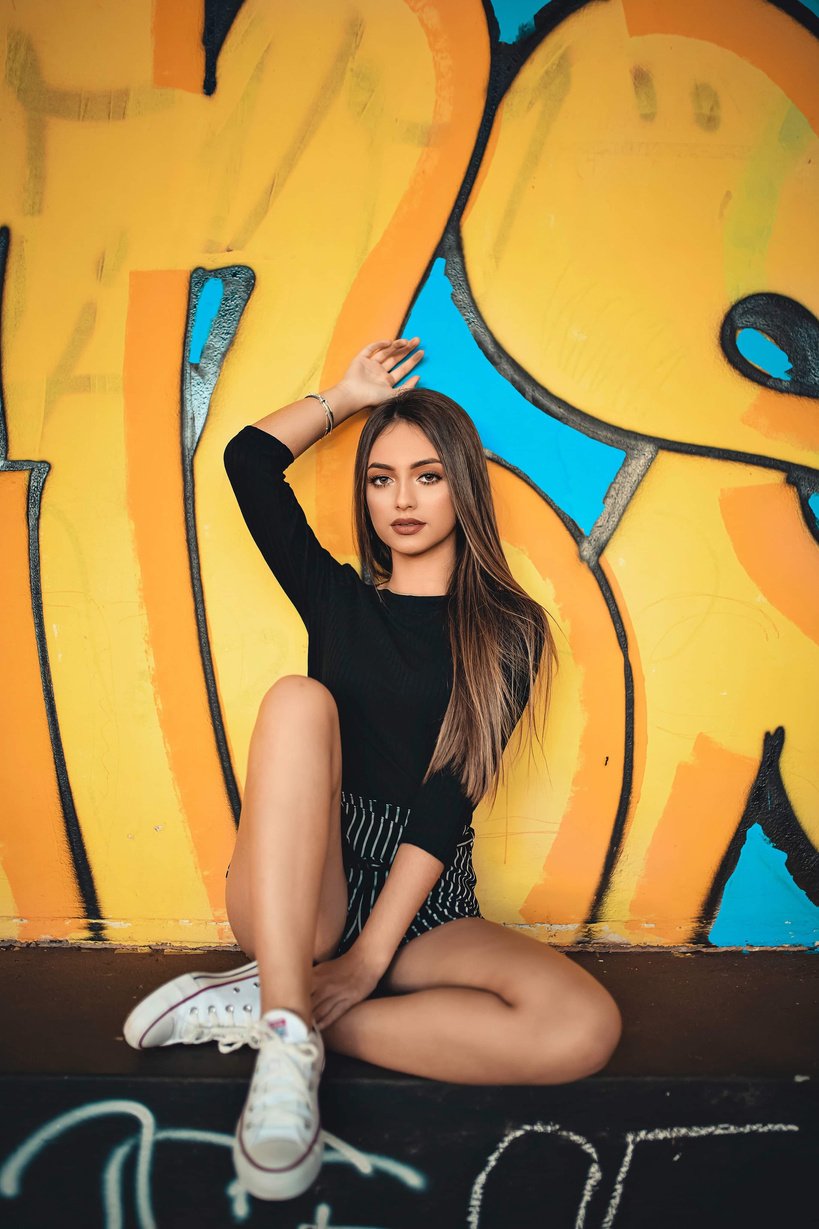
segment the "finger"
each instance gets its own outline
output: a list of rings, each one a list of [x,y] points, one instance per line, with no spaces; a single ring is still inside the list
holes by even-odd
[[[313,1007],[313,1015],[320,1027],[327,1028],[340,1013],[336,1010],[338,1006],[339,999],[329,999],[318,1008]]]
[[[324,1029],[328,1028],[346,1013],[350,1005],[346,999],[340,998],[329,1010],[324,1019]]]
[[[399,339],[389,339],[378,343],[374,343],[374,349],[372,353],[366,356],[382,364],[389,358],[401,352],[405,352],[409,343],[406,339],[397,338]]]
[[[318,1027],[321,1031],[325,1031],[335,1022],[336,1016],[329,1015],[316,1022]]]
[[[332,983],[323,982],[311,990],[310,1001],[314,1007],[318,1007],[336,992]]]
[[[405,377],[417,364],[424,357],[424,351],[420,348],[416,353],[411,355],[398,365],[393,367],[390,374],[393,376],[396,383]]]
[[[336,996],[331,993],[329,994],[326,989],[313,999],[311,1005],[314,1013],[319,1012],[320,1013],[325,1011],[328,1005],[335,1001]]]
[[[417,386],[420,380],[420,375],[411,377],[399,387],[393,388],[388,395],[398,396],[404,392]]]
[[[396,396],[417,386],[421,378],[420,374],[410,377],[389,391],[388,396]]]
[[[371,357],[378,351],[385,348],[391,344],[391,339],[383,339],[378,341],[373,342],[366,346],[359,352],[361,356],[367,357]]]
[[[408,339],[402,338],[395,339],[378,357],[379,362],[386,364],[388,360],[392,362],[396,362],[406,355],[409,350],[414,349],[420,339],[416,337]]]

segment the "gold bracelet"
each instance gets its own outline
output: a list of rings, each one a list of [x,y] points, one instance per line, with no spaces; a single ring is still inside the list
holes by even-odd
[[[324,409],[327,421],[327,425],[322,438],[328,434],[334,427],[334,417],[329,405],[325,397],[319,393],[311,393],[304,394],[305,396],[314,398],[320,401]]]

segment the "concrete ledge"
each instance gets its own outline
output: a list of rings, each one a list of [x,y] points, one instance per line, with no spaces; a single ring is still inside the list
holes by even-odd
[[[716,1076],[793,1077],[819,1074],[819,962],[810,951],[684,951],[647,949],[604,951],[561,948],[603,983],[619,1004],[624,1020],[624,1036],[606,1068],[592,1079],[613,1076]],[[94,945],[83,947],[21,945],[0,951],[0,988],[4,1005],[0,1074],[139,1075],[155,1077],[248,1078],[255,1054],[245,1048],[224,1056],[215,1046],[173,1047],[138,1054],[122,1040],[122,1022],[134,1003],[162,982],[184,971],[228,969],[246,961],[236,950],[137,951]],[[328,1051],[326,1075],[392,1080],[410,1078]]]

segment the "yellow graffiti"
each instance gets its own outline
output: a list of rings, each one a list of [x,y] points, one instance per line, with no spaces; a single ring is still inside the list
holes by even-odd
[[[241,786],[259,701],[279,675],[306,670],[306,631],[251,541],[223,471],[223,445],[241,426],[339,375],[352,350],[400,329],[444,233],[461,242],[469,289],[489,338],[570,423],[628,451],[640,478],[615,507],[598,550],[514,470],[489,462],[503,544],[518,580],[555,615],[560,659],[544,759],[512,756],[496,804],[476,809],[478,893],[485,916],[564,944],[583,938],[655,945],[688,942],[748,803],[766,732],[785,728],[780,772],[802,833],[819,845],[817,550],[788,470],[816,471],[819,439],[815,397],[786,395],[740,375],[720,347],[720,326],[733,303],[764,290],[788,296],[819,317],[819,101],[815,38],[790,15],[763,0],[621,0],[581,6],[545,33],[509,84],[486,135],[481,128],[490,80],[491,38],[482,0],[244,0],[219,52],[215,92],[205,94],[200,0],[0,4],[0,122],[4,136],[0,221],[10,232],[0,339],[8,456],[0,468],[3,599],[0,603],[0,661],[6,699],[0,709],[0,939],[230,944],[223,880],[236,832],[230,780]],[[256,285],[217,383],[186,486],[179,421],[192,270],[252,269]],[[351,422],[293,464],[287,475],[323,545],[356,566],[350,529],[351,464],[361,424]],[[191,584],[191,524],[195,524],[203,609]],[[201,658],[203,627],[216,681],[210,691]]]
[[[310,385],[325,361],[342,306],[369,267],[385,293],[362,306],[354,330],[396,328],[446,220],[474,142],[487,81],[488,41],[478,0],[439,15],[423,3],[245,3],[220,55],[218,90],[210,97],[192,91],[190,62],[169,86],[168,47],[181,32],[153,26],[153,5],[86,3],[2,6],[4,166],[0,218],[12,231],[4,307],[3,362],[10,461],[47,462],[32,557],[26,518],[26,472],[0,475],[4,572],[15,602],[2,605],[4,665],[15,699],[0,716],[4,795],[2,935],[13,938],[86,938],[64,819],[68,802],[75,813],[110,937],[127,943],[233,941],[224,916],[223,885],[234,829],[196,660],[193,615],[180,503],[179,388],[188,270],[243,262],[256,272],[253,312],[222,377],[195,463],[196,509],[209,634],[233,763],[241,780],[255,708],[280,672],[304,669],[304,645],[287,602],[250,543],[221,468],[223,443],[241,426]],[[44,643],[67,778],[58,792],[31,613],[32,568],[41,573]],[[314,457],[294,469],[295,487],[309,513]],[[401,216],[411,230],[389,238]]]
[[[654,460],[601,558],[625,624],[634,679],[634,775],[625,831],[594,935],[648,943],[686,942],[729,842],[740,823],[759,764],[764,733],[784,726],[783,780],[799,820],[814,845],[819,844],[819,788],[816,619],[819,564],[794,491],[779,473],[761,467],[767,458],[815,467],[819,440],[815,399],[764,390],[729,367],[719,347],[720,322],[733,300],[765,288],[791,296],[819,315],[819,111],[815,40],[782,12],[766,4],[655,4],[625,0],[579,10],[542,41],[522,69],[502,104],[463,227],[466,268],[476,300],[492,334],[544,389],[604,423],[659,443],[754,454],[760,466],[674,450]],[[555,876],[547,853],[540,886],[529,899],[534,921],[549,915]]]

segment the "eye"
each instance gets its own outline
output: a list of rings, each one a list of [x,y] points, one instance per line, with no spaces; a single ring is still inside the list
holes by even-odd
[[[391,480],[389,475],[376,475],[368,478],[368,483],[380,490],[385,485],[387,481]],[[419,476],[419,479],[433,479],[433,481],[423,481],[421,485],[433,485],[442,480],[442,475],[433,471],[429,471]]]

